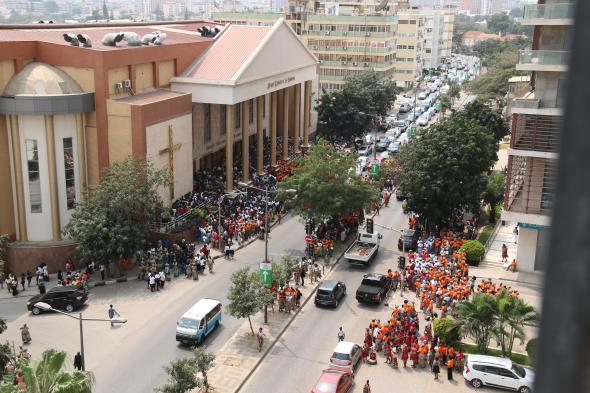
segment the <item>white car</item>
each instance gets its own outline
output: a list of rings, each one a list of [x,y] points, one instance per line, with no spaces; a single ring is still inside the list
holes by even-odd
[[[425,114],[421,116],[417,119],[417,124],[421,126],[425,126],[428,125],[429,119],[428,115]]]
[[[374,142],[375,138],[373,134],[367,134],[366,136],[365,134],[364,140],[366,144],[372,144]]]
[[[418,99],[422,100],[427,98],[428,94],[426,91],[423,91],[419,93],[417,97]]]
[[[381,159],[386,160],[384,159],[389,159],[390,157],[390,153],[387,151],[385,151],[381,153],[380,154]]]
[[[463,372],[463,376],[471,385],[477,389],[483,386],[490,386],[512,390],[521,393],[532,393],[532,389],[535,376],[534,372],[529,369],[512,362],[511,359],[492,356],[480,355],[469,355],[466,360],[466,364]]]
[[[385,137],[386,137],[388,142],[394,142],[399,134],[399,129],[395,128],[389,130],[385,133]]]
[[[351,342],[341,341],[337,345],[330,359],[330,367],[340,367],[345,368],[354,369],[361,359],[361,347],[357,344]]]

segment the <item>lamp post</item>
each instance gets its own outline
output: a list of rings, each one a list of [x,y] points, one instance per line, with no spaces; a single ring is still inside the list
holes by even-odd
[[[71,318],[79,320],[80,341],[81,357],[81,365],[82,371],[85,371],[85,354],[84,350],[83,329],[83,321],[94,321],[115,323],[122,324],[126,323],[128,319],[115,318],[111,319],[97,318],[84,318],[82,313],[80,312],[78,316],[64,312],[60,310],[54,308],[50,305],[44,302],[38,302],[33,305],[41,310],[48,311],[53,311]]]
[[[374,159],[376,159],[376,142],[377,132],[375,127],[374,131],[373,146]],[[361,111],[360,111],[357,113],[367,116],[372,117],[375,119],[379,118],[379,116],[375,114],[368,114]]]
[[[242,193],[238,192],[234,191],[235,192],[232,192],[221,195],[218,201],[218,247],[220,251],[223,251],[221,243],[222,226],[221,219],[221,205],[223,200],[226,196],[230,196],[234,197]]]
[[[265,209],[264,232],[265,249],[264,258],[264,262],[269,262],[268,253],[268,234],[269,230],[268,207],[268,203],[269,187],[267,184],[264,189],[257,187],[253,186],[243,182],[239,182],[238,185],[242,187],[249,188],[260,191],[265,193]],[[268,322],[268,318],[267,303],[264,306],[264,323],[267,324]],[[298,191],[292,189],[288,189],[280,191],[282,192],[294,194]]]

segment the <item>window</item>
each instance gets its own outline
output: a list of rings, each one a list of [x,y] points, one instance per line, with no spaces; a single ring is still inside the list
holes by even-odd
[[[263,116],[261,117],[266,118],[266,96],[264,96],[266,95],[262,96],[262,100]]]
[[[239,103],[235,105],[234,106],[234,114],[235,120],[234,118],[235,127],[236,129],[241,127],[241,104]]]
[[[210,141],[211,139],[211,104],[204,104],[203,117],[203,122],[204,138],[206,142]]]
[[[70,210],[75,208],[76,199],[75,180],[74,162],[73,145],[73,140],[70,136],[69,138],[63,138],[63,149],[64,169],[65,179],[66,193],[66,197],[67,209]]]
[[[25,142],[26,148],[27,168],[28,172],[30,205],[31,213],[42,213],[41,188],[39,173],[39,166],[38,145],[37,140],[27,139]]]
[[[254,101],[255,100],[251,99],[249,101],[249,115],[248,113],[249,119],[249,123],[252,124],[254,120]]]
[[[225,105],[220,105],[220,132],[221,135],[225,135],[227,127],[227,106]]]

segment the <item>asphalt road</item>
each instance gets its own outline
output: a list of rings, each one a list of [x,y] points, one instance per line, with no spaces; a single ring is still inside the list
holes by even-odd
[[[378,255],[369,267],[362,268],[349,266],[348,261],[342,260],[327,278],[345,282],[348,293],[337,309],[316,307],[310,300],[240,392],[247,393],[270,392],[309,392],[314,385],[322,370],[328,366],[329,359],[337,342],[337,331],[341,325],[347,336],[347,341],[362,342],[362,334],[366,322],[373,318],[381,318],[385,315],[387,308],[384,304],[378,305],[359,304],[355,298],[355,293],[364,273],[373,272],[386,273],[389,268],[395,270],[397,266],[397,257],[401,254],[397,249],[398,232],[381,228],[376,226],[376,230],[382,233],[383,237]],[[403,215],[400,202],[393,199],[390,203],[390,207],[382,209],[380,215],[375,217],[375,223],[393,228],[407,228],[407,216]],[[280,374],[281,378],[272,378]],[[358,385],[356,390],[363,390]]]
[[[163,367],[174,359],[191,355],[189,350],[175,341],[176,322],[183,313],[201,298],[215,298],[227,305],[226,293],[230,285],[230,274],[245,265],[255,269],[263,258],[265,242],[257,241],[237,252],[235,261],[217,260],[213,274],[202,275],[199,281],[175,279],[162,291],[155,293],[148,292],[143,282],[135,281],[91,289],[89,304],[83,309],[84,316],[106,318],[109,304],[113,304],[123,318],[128,318],[128,324],[112,328],[108,322],[85,322],[84,327],[84,340],[87,369],[93,372],[96,378],[95,393],[124,393],[149,392],[166,382],[167,377]],[[56,314],[47,314],[35,317],[23,310],[27,298],[18,298],[0,303],[0,316],[9,317],[8,330],[2,335],[2,339],[14,340],[17,346],[21,341],[19,328],[24,322],[29,325],[33,340],[28,349],[35,359],[47,348],[57,348],[65,350],[70,355],[69,366],[73,363],[73,357],[80,347],[78,321]],[[295,217],[290,217],[271,231],[269,242],[269,255],[277,259],[282,254],[303,255],[304,225]],[[204,347],[213,352],[219,350],[242,322],[224,313],[220,328],[206,339]]]

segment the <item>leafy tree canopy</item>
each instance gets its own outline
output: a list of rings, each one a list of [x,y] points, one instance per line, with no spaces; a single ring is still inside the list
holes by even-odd
[[[530,34],[531,30],[528,26],[524,26],[515,20],[512,16],[505,13],[498,13],[500,14],[495,14],[488,18],[487,23],[487,27],[490,32],[503,35],[508,34]]]
[[[486,186],[482,195],[483,200],[490,205],[491,209],[490,217],[489,221],[492,223],[495,222],[494,208],[497,204],[502,202],[504,194],[504,174],[501,172],[494,172],[489,175]]]
[[[349,77],[342,90],[330,93],[324,90],[321,95],[317,108],[318,114],[318,135],[332,142],[339,141],[350,141],[370,130],[377,117],[386,115],[389,109],[395,100],[397,89],[394,82],[390,79],[380,77],[375,71],[368,71]]]
[[[297,197],[292,200],[292,208],[304,217],[311,213],[316,222],[337,217],[348,214],[353,211],[359,211],[369,206],[371,201],[375,196],[376,190],[372,184],[364,181],[355,174],[356,156],[339,151],[325,141],[321,140],[312,147],[307,155],[299,159],[299,166],[293,171],[293,175],[280,183],[280,189],[293,189],[297,190]]]
[[[149,221],[154,217],[158,207],[162,204],[158,197],[157,188],[168,184],[168,171],[155,169],[152,164],[138,157],[130,156],[125,161],[114,163],[105,173],[100,184],[95,188],[86,193],[84,200],[78,205],[69,223],[63,232],[78,242],[76,247],[83,262],[94,261],[103,264],[109,264],[121,256],[128,257],[144,246],[149,228]]]
[[[248,319],[253,336],[255,334],[251,322],[250,317],[260,310],[263,306],[271,301],[272,296],[268,290],[261,285],[257,272],[251,272],[247,266],[232,273],[231,280],[231,285],[227,296],[229,303],[226,308],[228,313],[232,316],[239,319],[244,318]]]
[[[437,225],[445,222],[457,210],[466,210],[477,211],[486,181],[485,174],[496,159],[496,144],[491,133],[474,120],[461,115],[457,115],[420,131],[419,137],[411,144],[400,151],[400,189],[411,197],[412,210],[428,221],[428,225]]]
[[[191,390],[200,386],[200,381],[197,375],[197,371],[198,371],[196,358],[181,358],[171,361],[170,366],[165,366],[164,368],[169,377],[166,385],[156,389],[156,391],[164,393],[186,393],[191,391]]]
[[[477,121],[482,126],[489,130],[493,134],[494,138],[497,143],[502,140],[505,136],[509,134],[509,126],[500,111],[492,109],[491,106],[485,103],[481,100],[474,100],[464,107],[460,114],[466,117]]]

